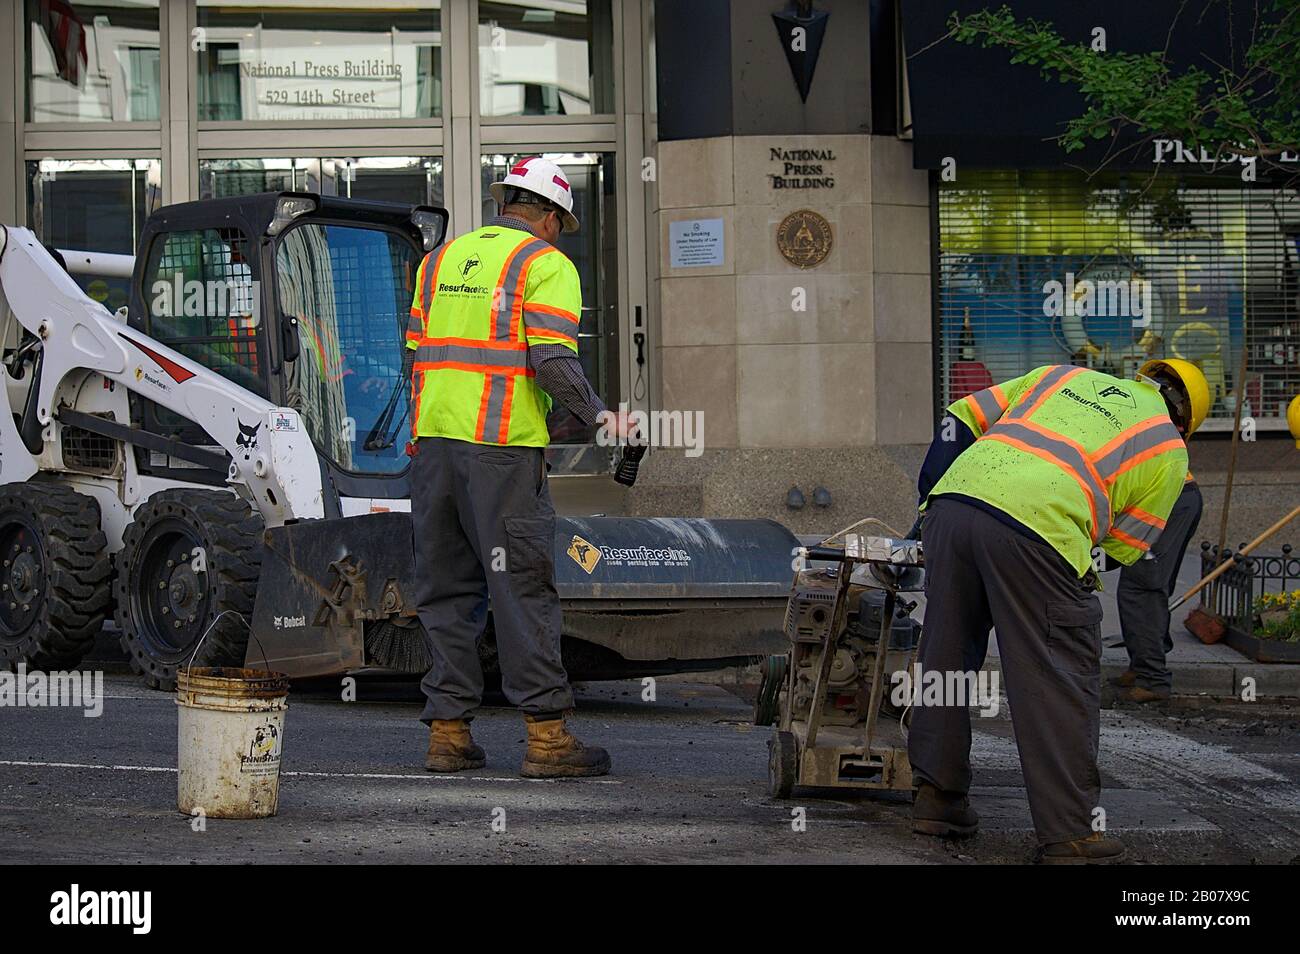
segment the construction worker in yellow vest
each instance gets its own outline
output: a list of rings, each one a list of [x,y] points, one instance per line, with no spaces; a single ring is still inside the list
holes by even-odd
[[[1188,453],[1171,415],[1187,403],[1179,381],[1159,377],[1129,381],[1080,367],[1054,364],[975,393],[950,405],[927,455],[918,484],[927,593],[925,629],[917,659],[923,673],[942,673],[945,686],[971,685],[984,662],[990,628],[996,628],[999,655],[1041,860],[1073,863],[1112,860],[1124,852],[1118,840],[1105,837],[1098,768],[1101,607],[1096,597],[1095,547],[1127,566],[1141,558],[1157,539],[1185,480]],[[909,755],[917,788],[913,809],[914,831],[948,837],[974,834],[979,821],[967,798],[971,781],[969,698],[944,699],[941,705],[914,705],[909,733]]]
[[[411,482],[420,620],[428,636],[433,663],[422,684],[427,700],[421,719],[431,728],[426,768],[443,773],[484,766],[486,754],[471,738],[469,724],[481,702],[483,679],[478,649],[490,606],[504,694],[524,712],[528,741],[521,774],[530,777],[589,776],[607,773],[611,763],[604,749],[583,745],[566,729],[565,714],[574,704],[560,652],[562,622],[553,566],[554,515],[546,478],[547,416],[554,398],[588,426],[602,425],[626,437],[626,418],[608,412],[590,387],[577,357],[582,294],[575,265],[554,246],[561,233],[578,230],[570,183],[558,165],[536,155],[515,163],[503,180],[489,187],[501,213],[487,225],[460,237],[426,257],[419,270],[406,346],[415,352],[412,379],[413,428]]]
[[[1110,681],[1117,687],[1117,697],[1123,701],[1142,704],[1169,700],[1173,678],[1167,664],[1167,655],[1172,648],[1169,602],[1177,583],[1177,574],[1203,511],[1203,498],[1190,470],[1158,540],[1144,556],[1121,571],[1116,593],[1122,639],[1130,660],[1127,670]],[[1139,372],[1153,378],[1173,378],[1181,381],[1188,402],[1173,419],[1185,441],[1202,424],[1211,406],[1208,384],[1197,366],[1178,358],[1149,361]]]

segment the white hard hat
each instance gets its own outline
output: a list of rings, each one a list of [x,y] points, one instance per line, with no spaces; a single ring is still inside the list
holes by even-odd
[[[572,211],[573,197],[569,181],[558,165],[540,156],[530,156],[516,162],[501,181],[492,183],[489,187],[490,192],[499,207],[506,205],[508,195],[512,189],[520,189],[532,193],[557,206],[562,210],[563,232],[576,232],[580,226]]]

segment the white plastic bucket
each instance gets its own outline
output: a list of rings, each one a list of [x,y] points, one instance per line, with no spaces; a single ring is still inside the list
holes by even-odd
[[[229,668],[191,668],[178,670],[176,697],[178,709],[178,809],[189,816],[201,811],[206,817],[237,819],[267,818],[277,812],[279,775],[289,681],[284,675],[253,669]]]

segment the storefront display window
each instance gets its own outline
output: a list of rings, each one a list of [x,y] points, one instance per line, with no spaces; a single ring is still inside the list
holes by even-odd
[[[441,116],[441,9],[437,0],[384,5],[345,2],[307,6],[286,0],[234,5],[216,0],[199,0],[197,13],[198,119],[212,121],[287,121],[302,120],[343,121],[429,118]]]
[[[1213,400],[1208,429],[1230,427],[1237,401],[1244,399],[1243,415],[1263,427],[1284,426],[1286,404],[1300,388],[1300,324],[1297,241],[1300,230],[1300,205],[1290,191],[1262,187],[1246,188],[1207,179],[1112,174],[1088,180],[1074,173],[991,172],[962,175],[962,181],[939,189],[940,395],[944,404],[979,388],[1048,363],[1075,363],[1129,378],[1150,357],[1180,357],[1199,365],[1210,382]]]
[[[34,123],[100,122],[158,122],[160,118],[160,45],[158,0],[99,0],[95,2],[55,3],[44,0],[26,0],[28,120]]]

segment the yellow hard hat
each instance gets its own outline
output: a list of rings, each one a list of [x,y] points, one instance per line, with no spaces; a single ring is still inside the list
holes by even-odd
[[[1287,419],[1289,428],[1292,435],[1295,439],[1297,448],[1300,448],[1300,395],[1297,395],[1290,403],[1287,413]]]
[[[1149,360],[1138,370],[1140,375],[1153,377],[1162,371],[1177,382],[1186,396],[1190,419],[1187,424],[1186,437],[1196,431],[1208,415],[1210,407],[1210,393],[1208,383],[1202,371],[1194,364],[1182,359],[1168,358]]]

